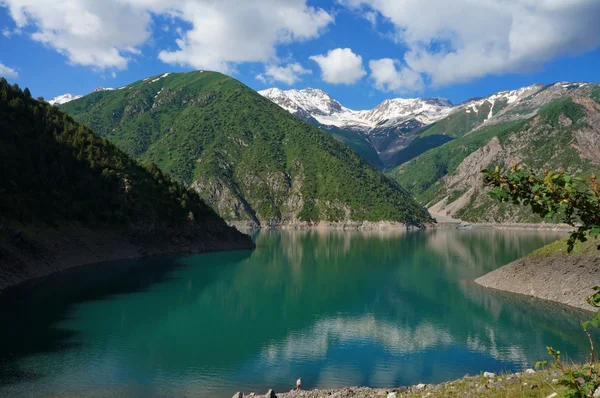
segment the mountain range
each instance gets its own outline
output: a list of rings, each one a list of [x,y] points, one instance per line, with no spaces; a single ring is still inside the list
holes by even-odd
[[[525,209],[490,201],[480,175],[481,169],[495,165],[510,167],[516,162],[538,171],[562,168],[581,175],[588,175],[600,169],[599,88],[598,84],[560,82],[547,85],[537,84],[455,104],[443,98],[388,99],[371,110],[351,110],[320,89],[284,90],[273,88],[256,93],[231,78],[209,72],[193,72],[189,74],[163,74],[117,89],[103,89],[60,106],[70,114],[116,144],[126,152],[143,161],[152,161],[184,183],[194,186],[215,209],[228,220],[240,220],[258,225],[278,225],[302,221],[381,220],[419,222],[427,218],[418,209],[424,205],[435,215],[451,216],[474,222],[540,222]],[[337,139],[400,185],[392,186],[367,168],[343,146],[335,145]],[[374,179],[377,193],[366,194],[358,186]],[[389,204],[379,195],[389,190],[395,193],[397,202]],[[351,189],[340,182],[353,175]],[[408,195],[401,186],[417,199],[418,205],[407,199]],[[322,166],[324,162],[335,162],[333,170]],[[316,135],[319,129],[309,128],[309,123],[328,134]],[[279,107],[260,101],[260,95]],[[308,193],[306,183],[315,182]],[[311,211],[305,211],[307,198]],[[312,167],[310,178],[305,172]]]
[[[455,105],[445,98],[403,98],[387,99],[373,109],[367,110],[353,110],[344,106],[322,90],[310,88],[299,90],[282,90],[275,88],[259,91],[259,93],[300,118],[328,131],[337,138],[353,148],[374,166],[384,171],[389,170],[407,160],[407,157],[445,143],[448,139],[446,134],[422,134],[426,129],[434,123],[456,113],[464,111],[467,116],[485,117],[482,122],[490,121],[494,115],[506,107],[516,103],[544,86],[535,85],[517,90],[500,92],[486,98],[477,98]]]
[[[453,139],[443,145],[429,150],[407,161],[389,172],[388,176],[403,184],[416,198],[434,214],[456,217],[466,221],[501,223],[542,221],[532,215],[527,208],[510,204],[501,204],[492,200],[483,184],[481,169],[497,167],[508,169],[516,165],[541,173],[545,170],[557,171],[561,169],[569,173],[587,177],[600,171],[600,85],[589,83],[560,83],[548,85],[536,85],[519,90],[509,99],[492,97],[468,104],[432,125],[421,134],[443,134]]]
[[[147,78],[120,88],[99,90],[61,105],[61,109],[141,162],[152,162],[179,181],[193,188],[222,216],[229,221],[262,227],[324,222],[352,223],[388,221],[419,225],[430,220],[428,213],[400,186],[369,165],[352,150],[321,130],[297,118],[233,78],[214,72],[196,71],[185,73],[167,73]]]
[[[387,100],[371,110],[356,111],[348,109],[321,90],[311,89],[285,91],[274,89],[262,91],[263,95],[298,117],[318,126],[354,149],[366,159],[402,185],[435,216],[450,216],[473,222],[540,222],[525,208],[491,201],[483,184],[481,170],[498,165],[505,168],[518,164],[536,171],[564,169],[569,172],[585,176],[600,171],[600,88],[599,84],[580,82],[559,82],[550,85],[537,84],[510,91],[503,91],[484,98],[475,98],[456,105],[442,99],[397,99]]]

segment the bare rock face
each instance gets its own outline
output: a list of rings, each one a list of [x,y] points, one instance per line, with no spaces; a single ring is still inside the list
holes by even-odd
[[[448,190],[454,190],[465,191],[460,197],[450,202],[448,195],[429,209],[432,214],[438,214],[453,217],[463,208],[470,203],[472,197],[484,189],[481,172],[498,154],[502,149],[498,137],[493,137],[488,144],[469,155],[459,166],[456,171],[443,179],[443,182]]]

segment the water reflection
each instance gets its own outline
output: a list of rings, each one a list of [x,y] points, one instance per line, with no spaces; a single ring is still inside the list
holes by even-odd
[[[79,396],[111,391],[118,395],[144,396],[197,395],[230,397],[236,390],[261,391],[271,388],[286,390],[301,375],[309,388],[364,384],[386,386],[440,381],[484,370],[496,371],[520,368],[545,358],[545,345],[555,345],[575,358],[583,358],[586,337],[577,333],[579,312],[553,305],[549,306],[523,297],[490,291],[475,285],[471,280],[558,237],[551,233],[483,230],[442,230],[405,233],[376,232],[268,231],[254,235],[258,247],[254,252],[222,253],[162,258],[75,270],[2,296],[0,317],[15,327],[0,334],[0,341],[15,342],[0,348],[0,395],[25,396],[46,393]]]

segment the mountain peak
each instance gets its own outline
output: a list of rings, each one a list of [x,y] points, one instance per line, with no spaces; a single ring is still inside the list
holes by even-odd
[[[55,97],[47,102],[51,105],[61,105],[68,102],[75,100],[82,97],[82,95],[75,95],[68,93]]]

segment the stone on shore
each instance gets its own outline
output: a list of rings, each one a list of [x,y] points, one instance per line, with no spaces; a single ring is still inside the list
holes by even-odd
[[[275,392],[271,389],[270,388],[265,396],[267,398],[277,398],[277,394],[276,396]]]

